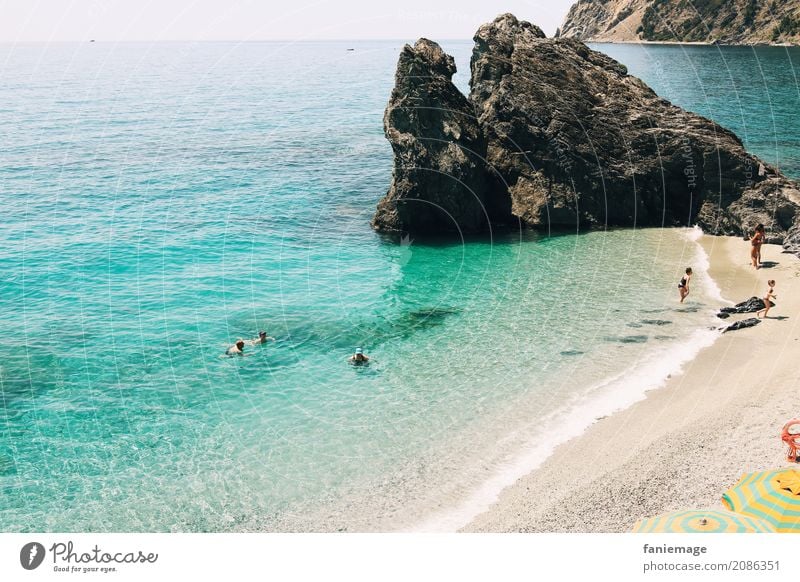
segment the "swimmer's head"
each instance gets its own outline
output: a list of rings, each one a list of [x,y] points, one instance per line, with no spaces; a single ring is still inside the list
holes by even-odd
[[[267,334],[266,333],[265,331],[260,331],[259,334],[259,338],[263,340],[264,339],[265,339]]]
[[[361,347],[357,347],[355,350],[355,354],[357,355],[361,355],[363,354],[363,350]]]
[[[245,342],[241,339],[239,339],[235,344],[237,348],[241,350],[244,348],[245,344]]]

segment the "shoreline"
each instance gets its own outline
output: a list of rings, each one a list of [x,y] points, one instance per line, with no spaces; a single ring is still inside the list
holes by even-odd
[[[600,419],[611,416],[646,398],[647,392],[663,387],[672,375],[679,375],[703,349],[713,344],[720,336],[713,326],[722,321],[713,316],[713,306],[734,305],[722,297],[720,289],[708,273],[710,267],[709,256],[699,241],[703,234],[699,227],[678,229],[685,244],[692,248],[693,258],[687,263],[694,267],[697,282],[694,293],[700,295],[701,311],[706,313],[704,323],[688,329],[685,341],[669,343],[649,352],[610,375],[595,379],[570,402],[539,421],[539,431],[513,452],[507,454],[504,461],[492,470],[490,475],[467,495],[453,505],[440,508],[402,531],[433,533],[444,533],[458,531],[492,506],[504,490],[526,475],[538,469],[561,445],[581,436]],[[694,311],[697,307],[690,305],[686,308]],[[675,301],[674,308],[680,305]]]
[[[800,46],[792,43],[771,43],[767,42],[761,43],[756,42],[752,43],[729,43],[696,41],[661,41],[635,40],[604,40],[590,39],[582,41],[587,44],[630,44],[647,45],[708,46],[731,47],[787,47]]]
[[[779,437],[782,424],[798,414],[793,386],[800,376],[793,366],[800,353],[799,330],[794,314],[800,312],[800,262],[777,245],[765,245],[762,254],[767,267],[757,271],[749,266],[749,245],[740,238],[703,235],[699,241],[709,259],[709,277],[719,288],[723,299],[738,302],[755,295],[762,296],[769,278],[776,279],[777,304],[769,319],[757,326],[724,335],[703,349],[676,374],[634,403],[591,424],[579,435],[557,446],[539,466],[502,491],[491,506],[459,531],[479,532],[626,532],[641,518],[679,509],[721,508],[720,496],[745,472],[786,465],[784,446]],[[754,315],[744,313],[719,322],[721,326]]]

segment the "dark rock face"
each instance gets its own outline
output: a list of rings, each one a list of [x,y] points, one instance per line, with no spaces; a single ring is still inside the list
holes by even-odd
[[[528,28],[508,14],[478,29],[472,60],[472,101],[482,127],[488,136],[488,162],[502,177],[511,199],[513,213],[529,225],[566,227],[611,225],[630,226],[689,225],[699,220],[708,232],[738,233],[759,223],[772,224],[770,206],[787,206],[786,221],[776,226],[781,234],[792,224],[794,206],[780,196],[785,183],[774,170],[745,152],[738,137],[709,120],[669,104],[638,79],[628,75],[623,65],[575,40],[552,40],[531,34]],[[759,183],[770,178],[775,186],[769,190]],[[753,216],[753,209],[763,209],[763,215]]]
[[[752,234],[757,224],[764,224],[767,229],[767,242],[771,244],[781,244],[786,241],[789,231],[800,216],[800,192],[797,188],[797,184],[779,174],[770,172],[766,179],[743,190],[739,196],[727,206],[724,201],[710,199],[705,201],[696,219],[698,224],[707,232],[714,234],[735,236]]]
[[[789,229],[783,242],[784,252],[800,255],[800,220]]]
[[[741,320],[734,323],[724,329],[723,332],[724,333],[731,331],[735,331],[741,329],[752,327],[761,323],[761,320],[756,318],[749,318],[747,319]]]
[[[732,314],[740,314],[757,312],[765,308],[765,303],[763,299],[754,296],[743,302],[741,302],[732,307],[727,307],[721,308],[719,313],[717,315],[718,318],[724,319],[728,317]],[[770,306],[774,308],[774,303],[770,302]]]
[[[394,150],[393,180],[389,191],[378,207],[372,226],[381,231],[404,231],[424,233],[455,232],[476,232],[484,229],[489,221],[485,206],[486,188],[485,163],[486,143],[471,106],[450,80],[456,69],[453,58],[442,51],[438,44],[421,38],[413,47],[406,45],[400,56],[395,79],[395,86],[384,116],[384,131]]]
[[[430,40],[405,48],[398,64],[397,81],[385,118],[386,133],[395,151],[394,182],[378,209],[374,224],[379,230],[450,231],[457,221],[464,230],[478,230],[496,222],[518,221],[532,228],[579,228],[609,226],[685,226],[698,224],[708,233],[738,235],[749,233],[758,222],[766,225],[769,242],[782,242],[800,213],[800,190],[773,168],[746,152],[736,135],[705,118],[673,106],[636,78],[628,75],[625,66],[573,39],[546,39],[539,28],[506,13],[477,30],[471,64],[471,93],[467,104],[449,81],[453,62]],[[428,210],[437,206],[447,210],[450,216]]]

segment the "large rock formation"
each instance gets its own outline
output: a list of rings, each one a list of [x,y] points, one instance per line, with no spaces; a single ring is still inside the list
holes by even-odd
[[[607,42],[665,41],[735,44],[755,44],[800,43],[800,0],[765,1],[761,0],[726,0],[689,2],[684,0],[580,0],[572,6],[559,30],[559,36],[587,41]]]
[[[380,205],[373,225],[382,230],[426,231],[451,230],[455,221],[465,230],[476,230],[490,223],[517,220],[530,227],[655,226],[700,224],[707,232],[736,235],[748,232],[759,222],[766,224],[771,242],[783,241],[800,207],[800,191],[776,170],[745,151],[736,135],[707,119],[674,106],[659,97],[640,80],[627,74],[625,66],[573,39],[546,39],[539,29],[506,13],[477,31],[471,64],[471,92],[468,104],[449,82],[453,64],[434,43],[425,40],[403,50],[398,66],[397,83],[386,112],[385,130],[395,152],[394,183]],[[430,212],[429,208],[446,208],[447,216]],[[485,167],[478,161],[485,155]]]
[[[394,150],[393,180],[389,192],[379,205],[372,223],[376,229],[384,231],[406,231],[434,233],[452,231],[475,232],[486,228],[489,218],[485,203],[487,191],[485,165],[486,143],[469,101],[450,81],[456,70],[453,58],[442,51],[438,44],[421,38],[413,47],[406,45],[399,58],[394,87],[384,117],[384,131]]]

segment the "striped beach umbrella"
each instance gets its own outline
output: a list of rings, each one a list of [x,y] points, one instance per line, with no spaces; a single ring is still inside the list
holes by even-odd
[[[751,473],[745,475],[723,495],[722,502],[728,509],[769,522],[779,532],[792,533],[800,533],[800,471],[792,468]]]
[[[690,510],[686,511],[679,511],[644,519],[636,523],[633,530],[634,533],[766,533],[775,531],[772,525],[759,519],[727,511],[715,510]]]

